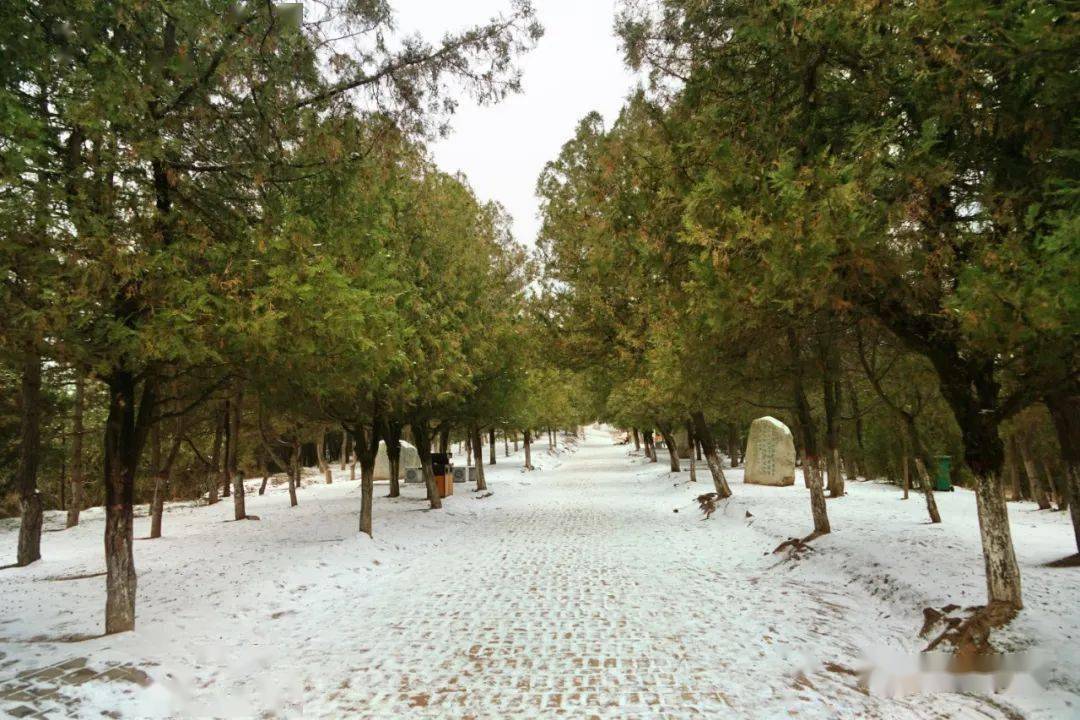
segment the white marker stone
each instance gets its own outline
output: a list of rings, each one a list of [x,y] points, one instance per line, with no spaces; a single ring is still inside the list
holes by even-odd
[[[773,417],[767,416],[755,420],[751,423],[745,457],[745,483],[778,486],[794,485],[795,469],[795,451],[792,433],[786,425]]]

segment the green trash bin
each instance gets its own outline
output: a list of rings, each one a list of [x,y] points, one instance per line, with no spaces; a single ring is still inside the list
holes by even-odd
[[[950,474],[951,468],[951,457],[946,455],[941,455],[936,458],[937,462],[937,470],[934,483],[934,490],[939,491],[952,491],[953,487]]]

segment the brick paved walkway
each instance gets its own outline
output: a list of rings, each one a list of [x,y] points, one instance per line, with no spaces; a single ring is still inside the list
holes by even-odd
[[[492,482],[495,496],[476,501],[464,491],[442,513],[417,516],[448,530],[441,546],[370,574],[371,559],[352,561],[358,540],[306,522],[286,544],[260,545],[267,558],[289,557],[291,564],[274,566],[266,559],[246,563],[234,596],[191,584],[191,597],[165,598],[171,603],[146,610],[190,627],[192,636],[144,623],[139,632],[88,644],[109,651],[109,658],[75,658],[58,677],[81,672],[70,694],[47,667],[17,666],[22,677],[0,675],[0,712],[32,714],[51,708],[58,716],[78,714],[78,696],[117,716],[146,715],[150,707],[174,717],[194,716],[412,718],[850,718],[1004,718],[982,700],[956,695],[888,700],[867,695],[847,669],[857,665],[863,646],[878,643],[913,649],[913,628],[890,618],[889,610],[818,558],[785,560],[768,552],[773,544],[744,518],[720,515],[707,522],[689,505],[673,513],[673,497],[691,497],[686,488],[673,495],[672,478],[656,465],[643,466],[601,431],[591,431],[587,442],[560,466],[527,475],[501,464]],[[311,513],[345,512],[349,526],[355,523],[355,502],[321,509],[313,494],[301,503]],[[792,527],[805,526],[809,509],[797,504]],[[263,543],[252,527],[231,542]],[[144,657],[143,668],[116,664],[116,658]],[[189,567],[209,575],[226,571],[196,563]],[[150,572],[180,572],[160,559]]]

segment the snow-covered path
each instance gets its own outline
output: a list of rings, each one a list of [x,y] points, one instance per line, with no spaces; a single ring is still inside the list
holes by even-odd
[[[548,467],[529,475],[521,471],[520,455],[489,469],[493,496],[479,500],[461,486],[442,512],[426,512],[417,487],[407,487],[408,497],[376,503],[376,542],[355,536],[356,485],[348,482],[305,487],[299,508],[289,509],[279,492],[251,500],[260,523],[222,523],[230,508],[182,508],[166,517],[169,543],[139,543],[140,611],[138,632],[75,643],[24,642],[31,637],[91,631],[101,606],[99,579],[58,582],[57,608],[42,604],[41,579],[96,570],[100,548],[59,547],[27,578],[3,577],[0,589],[19,615],[0,624],[0,701],[4,675],[84,656],[101,669],[111,663],[130,663],[153,679],[148,685],[91,682],[63,691],[83,710],[112,710],[122,715],[281,716],[400,718],[570,718],[1011,717],[994,703],[976,697],[949,694],[888,699],[867,694],[849,671],[870,647],[918,651],[910,614],[901,615],[831,564],[770,554],[776,539],[758,530],[742,509],[703,521],[687,499],[709,489],[705,471],[696,487],[628,455],[604,430],[592,428],[575,453],[541,457]],[[808,510],[801,501],[791,507],[793,533],[808,522]]]

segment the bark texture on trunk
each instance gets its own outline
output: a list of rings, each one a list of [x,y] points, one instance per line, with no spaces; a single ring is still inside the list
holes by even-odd
[[[441,509],[442,503],[435,483],[432,463],[431,440],[427,426],[427,420],[414,418],[410,425],[413,438],[422,466],[428,500],[432,509]]]
[[[654,439],[653,432],[651,429],[644,431],[644,441],[646,456],[650,462],[657,462],[657,457]]]
[[[80,371],[76,376],[72,436],[70,488],[70,502],[67,514],[66,526],[69,528],[78,525],[81,511],[84,503],[84,432],[85,378]]]
[[[40,458],[41,380],[41,360],[37,351],[27,351],[24,356],[20,386],[20,437],[17,469],[16,473],[21,515],[17,549],[17,565],[26,566],[40,559],[41,538],[43,519],[43,502],[37,487],[37,477]]]
[[[154,491],[150,508],[151,522],[150,539],[160,538],[162,534],[164,504],[170,492],[171,471],[179,452],[180,445],[184,434],[184,424],[182,418],[178,418],[176,422],[170,448],[166,457],[162,461],[160,449],[160,421],[153,427],[153,455],[152,466],[154,473]]]
[[[222,420],[223,434],[223,453],[221,458],[219,479],[222,489],[222,498],[228,498],[231,494],[231,481],[229,473],[229,464],[228,459],[231,455],[234,438],[231,431],[231,398],[226,398],[223,402],[223,416]]]
[[[916,457],[915,462],[918,474],[925,499],[929,517],[932,523],[937,524],[942,522],[934,494],[931,479],[925,465],[920,457]]]
[[[316,447],[317,461],[320,472],[323,473],[325,484],[332,484],[332,472],[327,455],[326,446],[326,432],[321,432],[317,441]]]
[[[680,472],[681,469],[678,454],[677,443],[669,426],[658,426],[669,454],[669,464],[671,472]]]
[[[288,472],[288,488],[290,500],[290,507],[298,506],[297,489],[300,481],[301,467],[300,452],[301,454],[301,444],[297,441],[293,443]]]
[[[640,442],[640,438],[639,433],[637,427],[632,427],[632,437],[635,451],[640,451],[641,447]]]
[[[389,421],[384,424],[383,433],[390,473],[388,497],[394,498],[400,496],[400,463],[402,427],[400,423]]]
[[[722,464],[711,429],[706,420],[703,412],[696,411],[690,415],[694,426],[696,439],[702,448],[704,459],[708,466],[714,483],[715,492],[722,498],[727,498],[732,494],[723,471]]]
[[[145,380],[141,403],[137,401],[135,374],[129,370],[117,368],[108,376],[109,402],[104,441],[104,468],[106,517],[104,539],[106,566],[106,635],[134,629],[137,580],[133,555],[133,507],[135,478],[146,429],[154,404],[154,387]]]
[[[472,444],[475,454],[476,490],[482,491],[487,489],[483,463],[481,434],[477,427],[473,427],[471,433]],[[494,451],[493,445],[489,450]]]
[[[489,430],[489,464],[494,465],[496,464],[496,433],[494,427]]]
[[[1026,437],[1025,439],[1017,443],[1025,471],[1036,501],[1040,510],[1047,510],[1051,509],[1050,489],[1039,474],[1028,447],[1028,441]]]
[[[1046,396],[1045,401],[1055,428],[1064,464],[1063,493],[1067,498],[1073,527],[1077,551],[1080,552],[1080,393],[1063,392]]]
[[[535,470],[531,462],[531,442],[532,444],[531,430],[527,429],[523,431],[523,440],[525,459],[525,469],[530,471]]]
[[[802,348],[798,337],[794,330],[788,330],[788,341],[793,363],[793,397],[799,429],[802,434],[804,480],[810,491],[812,516],[814,525],[813,535],[820,536],[831,532],[831,525],[828,518],[821,473],[821,460],[818,448],[816,426],[805,391],[802,358]]]
[[[359,531],[373,537],[372,520],[374,480],[374,469],[379,446],[378,422],[370,426],[361,426],[353,431],[354,446],[358,457],[361,471],[361,509],[359,521]]]
[[[819,460],[804,461],[803,473],[809,472],[808,483],[810,487],[812,516],[814,525],[813,535],[818,536],[831,533],[831,526],[828,518],[823,486],[821,464]]]
[[[903,492],[903,499],[905,500],[909,499],[910,475],[910,464],[908,454],[905,452],[902,458]]]
[[[224,428],[223,417],[219,416],[216,426],[214,442],[211,455],[211,466],[209,469],[209,477],[208,504],[215,504],[218,500],[218,496],[217,477],[221,460],[221,452]]]
[[[839,361],[836,349],[828,340],[823,340],[824,346],[821,351],[823,369],[823,404],[825,412],[825,452],[828,480],[829,497],[841,497],[845,490],[845,484],[840,465],[840,417],[841,399]]]
[[[239,470],[239,443],[242,414],[242,390],[238,387],[231,402],[231,413],[228,419],[231,441],[229,445],[229,451],[225,459],[227,471],[232,483],[234,506],[234,519],[238,521],[247,519],[245,491],[242,475]]]

